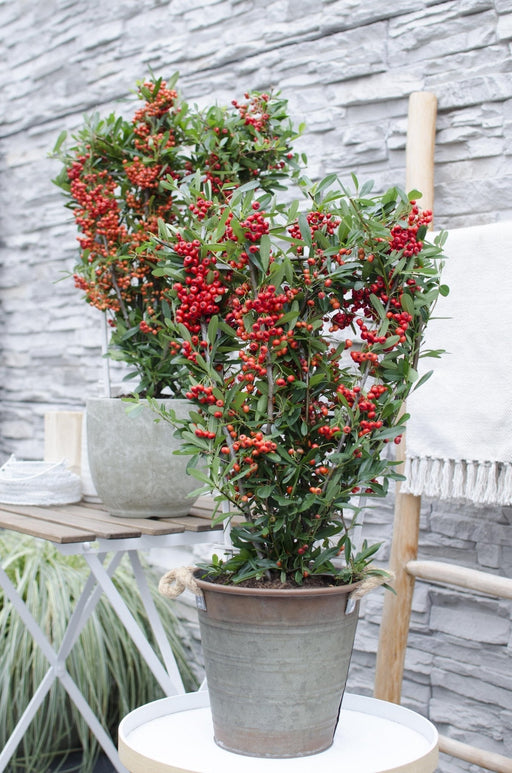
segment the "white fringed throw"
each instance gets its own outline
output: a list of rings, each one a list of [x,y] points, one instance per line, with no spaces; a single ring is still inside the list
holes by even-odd
[[[406,437],[405,481],[401,491],[444,499],[466,500],[477,504],[512,505],[512,221],[450,231],[445,250],[448,257],[442,279],[450,288],[450,296],[440,299],[435,311],[436,318],[430,322],[426,337],[426,348],[447,350],[440,360],[421,359],[421,373],[434,369],[432,377],[409,397],[406,411],[411,414]]]

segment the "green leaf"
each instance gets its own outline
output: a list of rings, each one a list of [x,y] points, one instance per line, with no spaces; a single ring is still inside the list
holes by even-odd
[[[233,231],[239,242],[243,245],[245,238],[245,233],[243,229],[236,218],[233,218],[230,224]]]
[[[180,75],[179,71],[175,71],[171,77],[167,79],[167,88],[170,89],[174,89],[179,79]]]
[[[216,339],[219,326],[219,318],[215,314],[211,319],[208,325],[207,335],[209,343],[212,345],[214,344]]]
[[[308,246],[312,247],[312,240],[310,228],[306,217],[303,213],[299,213],[297,218],[301,234],[303,240]]]
[[[435,237],[434,241],[435,245],[439,247],[443,247],[448,237],[448,232],[446,231],[442,231]]]
[[[190,333],[188,329],[184,324],[178,322],[177,327],[177,328],[182,338],[187,341],[191,341],[191,337]]]
[[[359,192],[359,195],[361,198],[369,194],[372,190],[374,186],[374,181],[372,180],[368,180],[363,184]]]
[[[213,234],[213,241],[217,243],[223,235],[225,231],[225,226],[230,214],[230,210],[226,207],[219,220],[218,225]],[[222,246],[225,248],[225,245]],[[211,247],[211,245],[208,246]]]
[[[136,403],[127,404],[125,410],[126,414],[133,418],[137,416],[143,411],[144,405],[141,403],[136,402]]]
[[[287,218],[288,222],[292,222],[296,219],[299,206],[299,202],[298,200],[294,200],[289,207],[286,213]]]
[[[258,399],[256,409],[257,407],[257,411],[261,414],[265,414],[267,409],[268,400],[268,396],[266,394],[262,394]]]
[[[428,380],[429,380],[433,373],[433,371],[432,370],[422,375],[422,376],[417,382],[414,387],[415,390],[419,388],[421,386]]]
[[[321,180],[316,187],[317,193],[328,187],[332,185],[332,183],[336,181],[337,177],[337,174],[333,173],[328,175]]]
[[[187,471],[191,476],[200,481],[206,484],[211,487],[212,485],[212,481],[206,474],[196,467],[192,466],[187,466]]]
[[[372,305],[377,312],[379,316],[382,321],[386,320],[386,310],[382,302],[378,299],[376,295],[372,293],[370,296],[370,300]]]
[[[257,494],[259,498],[265,499],[269,497],[272,493],[274,490],[275,486],[268,484],[263,486],[259,486],[257,489]]]
[[[412,297],[408,292],[403,292],[401,299],[401,303],[403,310],[412,316],[414,316],[415,312],[414,302]]]
[[[232,204],[239,201],[239,200],[247,191],[251,191],[259,187],[260,183],[258,180],[253,180],[244,184],[237,188],[235,192],[232,196],[231,201]]]
[[[286,279],[293,286],[294,278],[294,272],[292,263],[290,259],[284,257],[283,261],[284,271]]]
[[[53,149],[53,153],[56,154],[58,153],[60,149],[67,137],[67,131],[63,130],[59,135],[56,141],[55,145]]]
[[[263,234],[260,240],[260,256],[262,269],[265,274],[267,273],[270,259],[270,238],[268,234]]]

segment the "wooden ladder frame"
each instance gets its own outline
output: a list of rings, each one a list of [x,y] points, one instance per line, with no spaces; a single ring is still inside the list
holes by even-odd
[[[390,566],[395,575],[394,587],[397,595],[387,593],[384,602],[377,656],[374,697],[400,704],[406,650],[410,621],[415,579],[462,588],[499,598],[512,599],[512,579],[502,577],[448,563],[418,559],[418,549],[421,497],[400,492],[400,484],[397,484]],[[410,96],[409,107],[406,161],[406,190],[417,189],[423,192],[422,205],[424,209],[433,209],[434,187],[434,148],[437,101],[433,93],[417,92]],[[512,759],[440,735],[440,751],[498,773],[512,773]],[[405,436],[398,450],[398,461],[405,462]]]

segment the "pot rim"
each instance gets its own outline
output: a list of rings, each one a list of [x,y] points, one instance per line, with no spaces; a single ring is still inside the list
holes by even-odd
[[[203,570],[197,569],[194,572],[194,578],[201,590],[211,592],[215,592],[233,595],[258,596],[269,598],[270,597],[307,597],[309,598],[317,596],[349,594],[361,585],[362,581],[346,585],[329,586],[310,588],[255,588],[243,587],[236,585],[224,585],[199,578],[196,574]]]

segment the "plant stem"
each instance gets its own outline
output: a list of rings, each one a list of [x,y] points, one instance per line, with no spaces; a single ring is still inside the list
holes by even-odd
[[[267,408],[267,425],[265,430],[265,434],[269,434],[272,432],[272,428],[274,417],[274,381],[272,368],[272,364],[270,360],[270,354],[267,354],[267,364],[266,369],[268,389]]]
[[[126,307],[119,288],[115,274],[114,267],[111,265],[110,269],[112,284],[116,293],[120,306],[123,318],[127,326],[129,326],[130,322]]]
[[[232,462],[236,462],[236,455],[233,446],[233,442],[230,434],[226,426],[222,426],[222,430],[225,437],[227,445],[229,449],[230,454],[230,458]],[[250,521],[253,522],[252,514],[249,507],[242,506],[241,509]],[[242,494],[244,490],[242,485],[239,486]],[[241,506],[237,504],[238,508]]]

